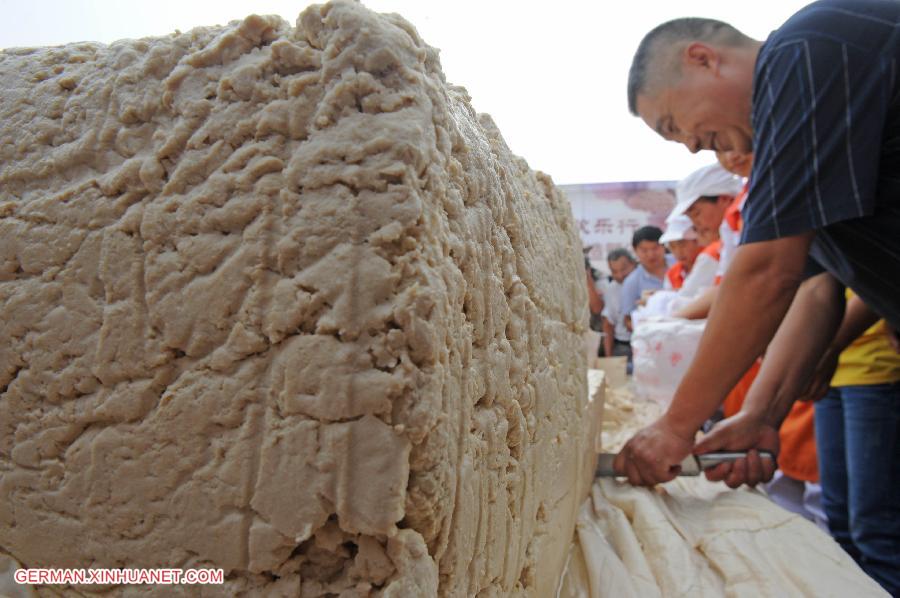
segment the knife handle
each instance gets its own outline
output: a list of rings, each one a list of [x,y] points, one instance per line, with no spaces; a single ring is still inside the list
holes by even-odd
[[[695,456],[701,470],[705,470],[715,466],[721,463],[730,462],[747,457],[747,451],[733,451],[729,452],[713,452]],[[776,460],[774,454],[766,450],[757,451],[761,459],[771,459],[775,464]]]

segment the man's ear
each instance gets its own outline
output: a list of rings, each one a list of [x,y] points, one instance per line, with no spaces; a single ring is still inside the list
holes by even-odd
[[[715,48],[701,42],[692,42],[685,47],[683,54],[683,61],[686,67],[695,67],[712,69],[713,71],[717,71],[720,63],[720,57]]]

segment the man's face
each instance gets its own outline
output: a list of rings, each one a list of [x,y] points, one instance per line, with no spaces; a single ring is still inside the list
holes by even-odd
[[[675,240],[668,243],[669,250],[676,259],[688,268],[692,267],[695,260],[701,249],[697,240]]]
[[[706,246],[716,241],[720,238],[719,231],[718,229],[714,230],[699,230],[695,228],[698,238],[698,243],[702,246],[700,247]]]
[[[694,202],[685,213],[690,219],[695,228],[701,236],[707,238],[716,234],[720,226],[726,212],[733,198],[726,196],[719,196],[716,202],[707,201],[702,199]]]
[[[636,105],[639,115],[646,124],[666,139],[684,144],[693,153],[703,150],[752,152],[752,130],[750,124],[752,72],[748,81],[744,70],[737,67],[727,68],[714,49],[695,42],[685,49],[680,77],[672,84],[649,94],[638,95]],[[703,55],[696,58],[698,52]]]
[[[665,265],[665,251],[663,246],[656,241],[643,240],[634,248],[639,262],[647,270],[654,271]]]
[[[631,260],[626,257],[621,257],[615,260],[609,261],[609,265],[612,277],[617,282],[622,283],[625,279],[634,269],[635,265]]]

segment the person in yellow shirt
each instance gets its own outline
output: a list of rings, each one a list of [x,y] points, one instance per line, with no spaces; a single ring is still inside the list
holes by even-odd
[[[880,320],[848,345],[854,318],[864,318],[868,307],[848,290],[847,308],[841,328],[820,364],[819,372],[835,371],[828,388],[811,388],[806,395],[813,399],[825,392],[825,397],[815,403],[815,430],[822,490],[822,502],[831,534],[867,573],[886,587],[900,588],[900,354],[891,344],[884,320]],[[829,370],[837,359],[837,370]]]

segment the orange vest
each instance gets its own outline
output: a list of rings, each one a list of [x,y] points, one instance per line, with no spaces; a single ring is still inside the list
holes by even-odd
[[[743,227],[743,221],[740,209],[743,205],[748,189],[746,185],[743,191],[735,198],[726,210],[723,219],[723,227],[727,227],[730,232],[729,236],[739,235]],[[717,275],[715,279],[716,286],[721,283],[722,275]],[[720,236],[727,233],[720,228]],[[721,249],[722,241],[720,237],[719,244]],[[733,259],[733,255],[729,255],[729,259]],[[731,249],[732,254],[735,249]]]
[[[809,482],[818,482],[819,478],[817,463],[817,456],[814,431],[814,403],[810,401],[795,401],[794,405],[779,430],[780,450],[778,462],[780,468],[788,477]]]
[[[725,417],[729,417],[738,413],[750,388],[758,373],[761,365],[761,359],[757,359],[727,396],[722,406]]]
[[[681,261],[676,261],[667,271],[666,275],[674,290],[680,289],[683,285],[684,280],[687,274]]]
[[[717,240],[709,244],[702,249],[700,253],[706,254],[713,258],[717,261],[720,261],[721,257],[721,251],[722,243],[720,239]]]
[[[724,215],[724,220],[732,231],[741,232],[743,225],[743,221],[740,209],[742,207],[744,195],[746,194],[746,190],[745,190],[735,198],[735,199],[728,207]]]
[[[814,410],[812,402],[796,401],[779,430],[780,450],[778,458],[778,465],[785,475],[798,480],[813,482],[818,482],[817,456],[814,432]],[[748,391],[760,369],[761,359],[758,359],[728,395],[723,404],[724,417],[730,417],[739,411]]]

